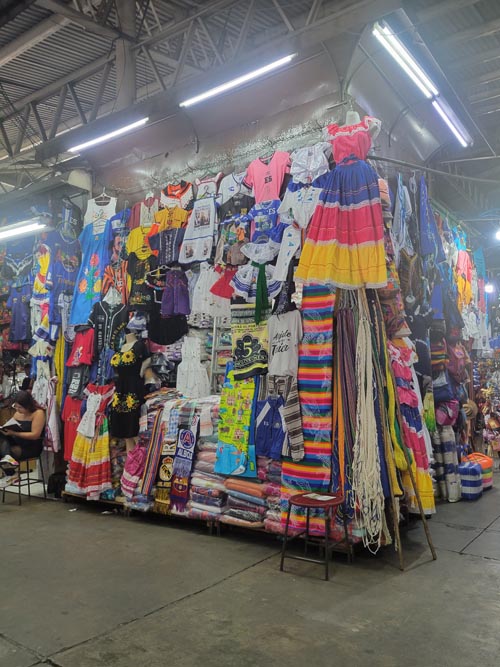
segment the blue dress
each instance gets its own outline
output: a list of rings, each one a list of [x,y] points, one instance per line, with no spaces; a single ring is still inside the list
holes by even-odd
[[[105,267],[109,264],[110,256],[110,246],[113,238],[112,223],[108,220],[105,224],[103,231],[99,233],[94,233],[94,228],[92,223],[85,226],[79,237],[82,254],[82,261],[76,282],[70,318],[70,325],[86,324],[93,306],[101,297],[102,280]]]

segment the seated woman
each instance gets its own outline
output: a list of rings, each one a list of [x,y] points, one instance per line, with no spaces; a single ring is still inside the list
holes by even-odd
[[[37,457],[41,454],[43,447],[43,436],[46,418],[45,410],[39,407],[29,392],[21,390],[15,395],[13,405],[15,412],[13,417],[19,424],[22,430],[21,432],[4,429],[0,435],[0,466],[5,475],[0,478],[0,488],[12,484],[18,477],[18,471],[19,461]]]

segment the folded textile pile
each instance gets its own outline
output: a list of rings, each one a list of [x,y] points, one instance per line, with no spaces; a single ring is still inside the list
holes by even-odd
[[[266,497],[264,489],[264,485],[257,481],[252,481],[239,478],[229,478],[225,480],[225,486],[228,494],[227,507],[221,518],[221,522],[228,524],[252,528],[262,528],[264,525],[264,516],[267,510]]]
[[[283,532],[281,525],[280,495],[281,481],[281,462],[266,457],[258,456],[257,460],[258,478],[262,481],[262,485],[265,496],[267,508],[264,518],[264,527],[268,532],[279,533]]]

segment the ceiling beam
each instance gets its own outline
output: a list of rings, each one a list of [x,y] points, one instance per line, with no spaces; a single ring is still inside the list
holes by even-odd
[[[13,101],[9,106],[8,111],[5,115],[5,118],[10,118],[32,102],[40,102],[58,93],[62,87],[71,82],[74,83],[87,78],[98,72],[105,66],[107,62],[114,60],[114,53],[101,57],[80,68],[76,72],[72,72],[54,81],[46,86],[18,100]],[[5,107],[0,110],[0,114],[7,111]]]
[[[66,25],[70,23],[69,19],[59,16],[51,16],[23,33],[18,37],[9,42],[0,49],[0,67],[4,66],[56,32]]]
[[[118,30],[106,25],[99,24],[91,18],[67,5],[59,0],[36,0],[36,5],[53,13],[67,18],[73,23],[81,26],[86,30],[102,37],[114,40],[118,38],[125,38],[133,41],[132,37],[123,33]]]
[[[500,58],[500,49],[497,47],[475,54],[469,54],[462,57],[453,50],[444,54],[447,65],[448,68],[457,69],[462,69],[466,65],[467,67],[484,64]]]
[[[494,19],[473,27],[459,31],[447,37],[441,39],[439,42],[439,47],[447,47],[458,44],[460,42],[473,40],[500,32],[500,19]]]
[[[8,10],[3,12],[0,16],[0,27],[4,26],[14,19],[18,15],[22,12],[29,8],[33,3],[34,5],[35,0],[17,0],[17,2],[11,4]]]
[[[438,2],[416,12],[416,16],[418,23],[427,23],[449,12],[451,12],[477,4],[480,0],[443,0],[442,2]]]
[[[477,75],[466,79],[462,82],[464,86],[469,87],[473,87],[477,85],[485,84],[496,81],[500,79],[500,69],[496,69],[492,71],[478,76]]]

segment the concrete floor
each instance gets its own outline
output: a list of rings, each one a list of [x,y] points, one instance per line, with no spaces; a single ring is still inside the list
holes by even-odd
[[[350,567],[343,558],[335,555],[331,582],[322,581],[322,567],[288,560],[287,573],[279,573],[279,544],[276,538],[231,532],[219,538],[209,536],[202,527],[138,517],[129,519],[102,513],[102,508],[33,499],[18,507],[12,494],[0,508],[0,667],[28,667],[42,664],[63,667],[151,667],[300,666],[307,664],[398,667],[499,666],[500,642],[500,476],[496,475],[497,489],[487,492],[479,502],[442,505],[430,524],[439,558],[432,562],[420,523],[413,525],[404,538],[407,572],[400,573],[394,551],[387,549],[377,557],[362,555]]]

